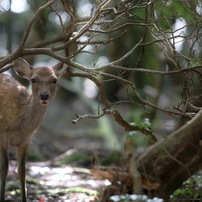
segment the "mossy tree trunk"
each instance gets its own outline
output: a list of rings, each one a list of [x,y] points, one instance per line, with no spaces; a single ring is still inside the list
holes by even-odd
[[[137,161],[134,161],[134,167],[136,167],[139,172],[141,176],[156,183],[159,183],[159,187],[149,192],[150,196],[158,196],[165,199],[169,197],[186,179],[190,177],[202,168],[202,109],[192,120],[188,122],[182,127],[176,131],[166,138],[150,147],[143,155],[141,155]]]

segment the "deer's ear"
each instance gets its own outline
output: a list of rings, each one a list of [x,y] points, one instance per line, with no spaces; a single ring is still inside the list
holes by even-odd
[[[18,58],[13,61],[14,68],[17,74],[22,77],[25,78],[30,79],[32,72],[32,68],[29,63],[21,58]]]
[[[67,68],[67,65],[64,65],[64,64],[60,62],[61,63],[59,63],[56,65],[52,67],[57,77],[60,78],[65,72]]]

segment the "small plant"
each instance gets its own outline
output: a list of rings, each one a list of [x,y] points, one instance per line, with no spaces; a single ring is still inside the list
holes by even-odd
[[[201,202],[202,198],[202,176],[200,175],[195,175],[193,176],[183,183],[182,187],[178,189],[173,193],[172,197],[172,201],[175,201],[175,199],[183,199],[183,201],[187,202],[189,201],[200,200]]]

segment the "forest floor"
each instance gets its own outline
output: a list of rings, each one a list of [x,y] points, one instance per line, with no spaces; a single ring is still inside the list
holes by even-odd
[[[50,161],[43,162],[27,163],[27,184],[28,202],[96,202],[100,201],[102,202],[106,202],[106,200],[102,200],[101,197],[104,190],[110,183],[107,179],[99,180],[94,178],[91,173],[91,169],[81,167],[81,165],[75,166],[74,162],[72,166],[70,165],[56,165],[67,156],[74,151],[68,151],[63,154]],[[181,189],[177,190],[175,195],[168,202],[202,202],[202,173],[199,173],[186,181],[183,185]],[[19,183],[16,170],[17,166],[15,161],[10,161],[9,176],[8,174],[6,193],[6,202],[21,202],[20,195]],[[134,200],[125,200],[125,201],[130,202]],[[120,200],[123,202],[124,200]]]
[[[44,163],[28,163],[27,178],[27,186],[29,202],[56,202],[85,202],[96,201],[98,198],[98,194],[108,182],[107,180],[97,180],[93,178],[91,174],[89,169],[67,166],[61,166],[59,167],[50,165],[50,162],[46,162]],[[6,202],[16,202],[21,201],[20,198],[19,182],[18,182],[16,170],[16,162],[12,161],[10,164],[10,169],[9,176],[7,181]]]

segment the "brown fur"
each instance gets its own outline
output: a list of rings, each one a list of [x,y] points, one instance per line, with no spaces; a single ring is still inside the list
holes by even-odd
[[[17,146],[18,173],[21,187],[21,197],[23,202],[26,202],[25,177],[26,173],[25,170],[26,155],[29,143],[33,133],[39,126],[42,120],[45,113],[46,108],[50,101],[54,98],[56,91],[56,79],[60,77],[66,68],[62,68],[62,65],[58,65],[53,67],[43,67],[33,68],[25,61],[19,58],[13,62],[17,73],[21,76],[31,81],[32,81],[32,94],[29,94],[28,90],[13,78],[7,75],[1,74],[0,77],[0,201],[4,202],[4,196],[6,179],[8,171],[8,146]]]

